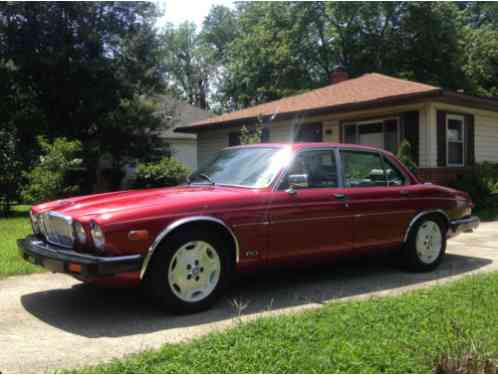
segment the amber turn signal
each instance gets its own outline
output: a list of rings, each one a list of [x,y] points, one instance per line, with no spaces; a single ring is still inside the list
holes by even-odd
[[[81,273],[81,265],[79,264],[73,263],[69,263],[68,266],[68,270],[73,273]]]
[[[149,234],[147,230],[132,230],[134,231],[130,231],[128,235],[128,238],[133,241],[139,241],[146,240],[149,238]]]

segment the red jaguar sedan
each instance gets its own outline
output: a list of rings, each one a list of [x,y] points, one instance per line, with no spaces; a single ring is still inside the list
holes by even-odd
[[[31,213],[33,234],[17,242],[23,259],[57,272],[67,273],[85,282],[125,285],[140,284],[153,300],[171,311],[182,313],[207,309],[221,295],[236,272],[254,271],[264,266],[321,262],[339,255],[363,254],[387,249],[397,251],[406,267],[415,271],[431,271],[442,262],[448,237],[477,228],[480,220],[471,214],[473,203],[466,193],[440,186],[422,183],[389,152],[364,146],[320,143],[301,144],[265,144],[227,148],[192,174],[184,185],[171,188],[126,191],[71,198],[33,206]]]

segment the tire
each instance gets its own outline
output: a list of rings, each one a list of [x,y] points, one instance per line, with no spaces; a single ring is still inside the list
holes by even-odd
[[[446,249],[446,225],[437,216],[427,216],[416,222],[410,232],[408,240],[403,249],[402,256],[404,265],[411,271],[418,272],[426,272],[431,271],[438,267],[442,260]]]
[[[144,292],[152,301],[164,310],[179,314],[187,314],[202,311],[210,308],[223,293],[230,281],[234,267],[233,255],[228,245],[223,241],[222,236],[207,230],[182,230],[167,238],[157,247],[145,276],[143,284]]]

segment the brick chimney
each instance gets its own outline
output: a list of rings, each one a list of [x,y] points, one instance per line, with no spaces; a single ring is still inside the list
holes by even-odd
[[[348,80],[349,78],[348,74],[344,67],[340,66],[336,66],[329,76],[329,80],[330,84],[336,84],[340,82]]]

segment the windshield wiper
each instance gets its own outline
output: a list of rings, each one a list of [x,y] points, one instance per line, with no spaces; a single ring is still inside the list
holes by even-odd
[[[215,182],[206,174],[200,173],[202,174],[198,174],[194,177],[199,177],[203,179],[208,181],[211,185],[215,185]],[[192,180],[190,178],[187,180],[188,184],[191,184],[192,182]]]

